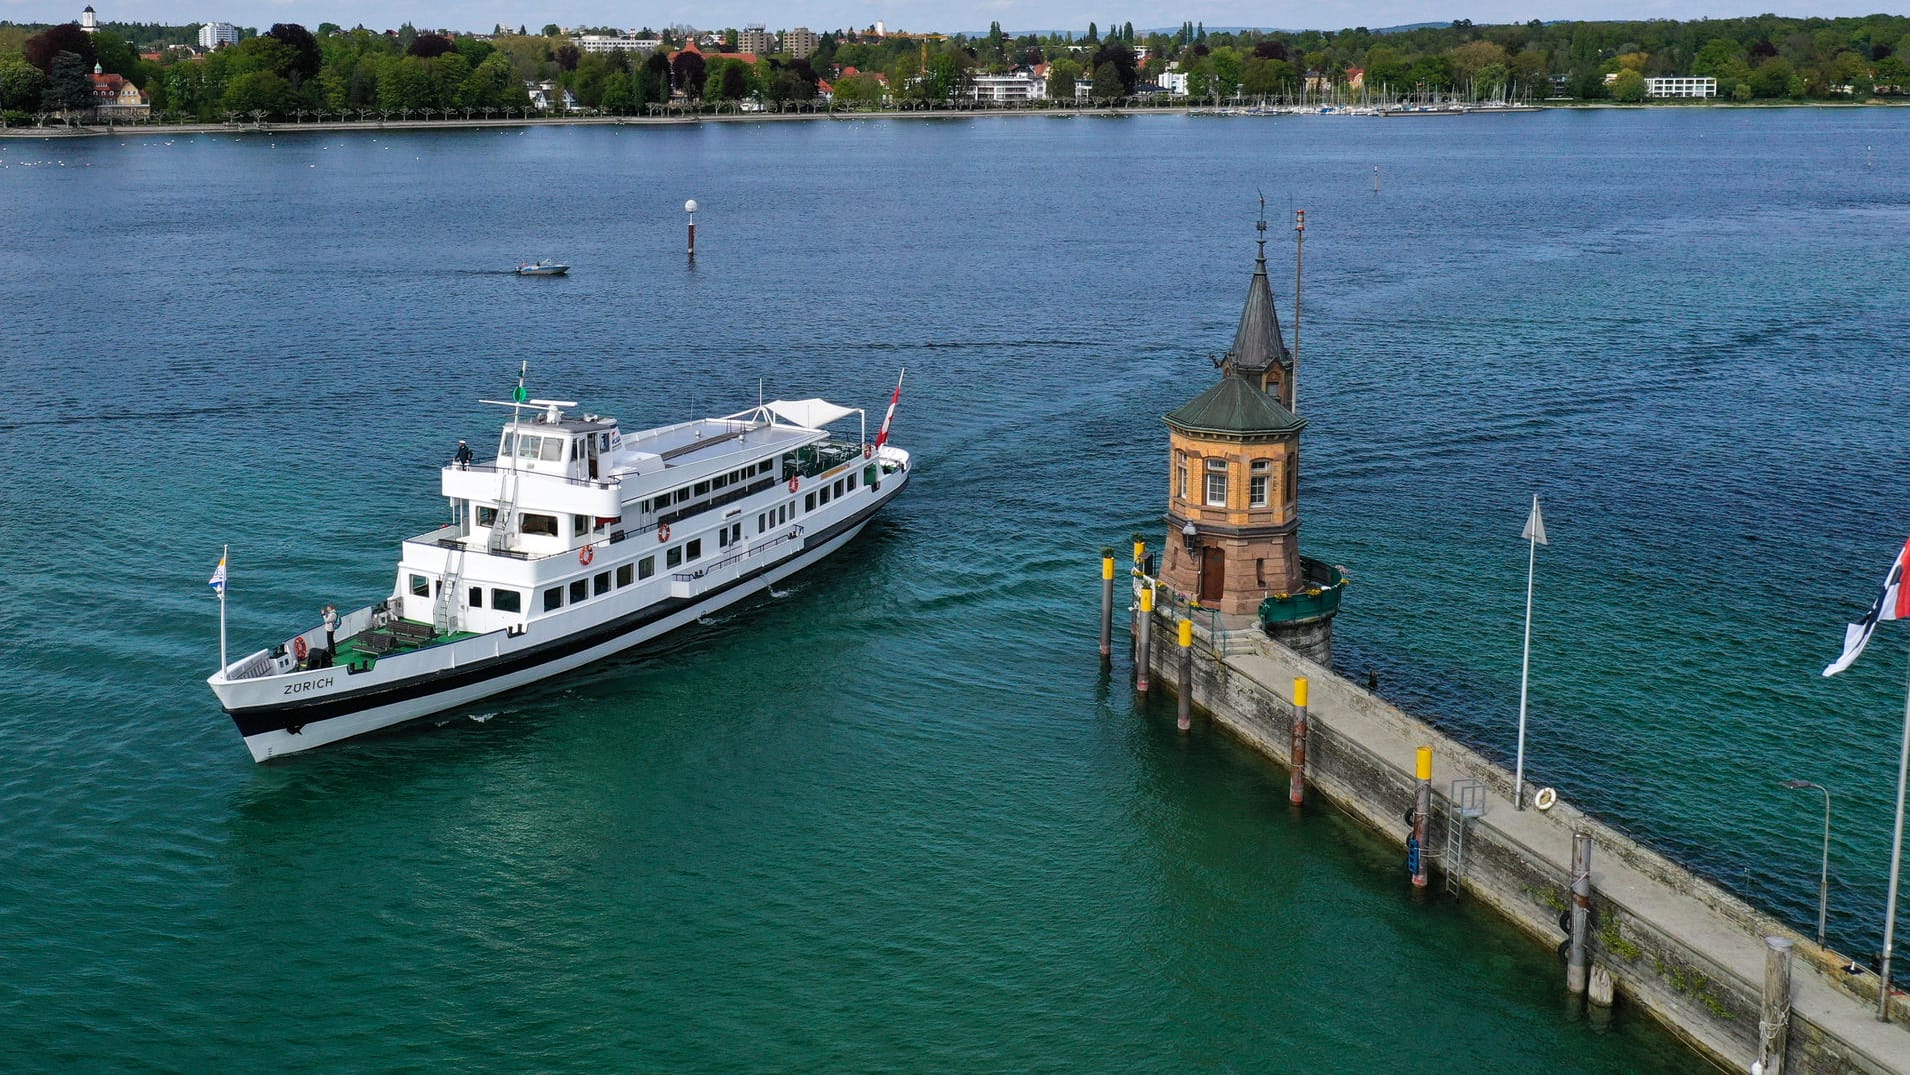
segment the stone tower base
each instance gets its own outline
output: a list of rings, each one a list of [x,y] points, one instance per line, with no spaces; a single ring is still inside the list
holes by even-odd
[[[1328,668],[1332,667],[1332,633],[1333,617],[1329,615],[1315,619],[1263,625],[1263,629],[1269,637],[1314,662]]]

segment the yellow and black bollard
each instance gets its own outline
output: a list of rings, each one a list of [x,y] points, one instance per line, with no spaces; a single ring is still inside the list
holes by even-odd
[[[1102,609],[1099,647],[1103,665],[1111,663],[1111,649],[1113,610],[1114,568],[1114,554],[1112,548],[1103,549],[1102,571]]]
[[[1192,646],[1193,626],[1191,619],[1181,618],[1178,625],[1178,641],[1180,649],[1180,685],[1177,727],[1183,733],[1191,730],[1191,703],[1193,668]]]
[[[1308,726],[1308,704],[1309,682],[1306,677],[1295,677],[1293,681],[1292,703],[1293,711],[1290,754],[1290,781],[1289,798],[1293,806],[1303,805],[1305,789],[1305,774]]]

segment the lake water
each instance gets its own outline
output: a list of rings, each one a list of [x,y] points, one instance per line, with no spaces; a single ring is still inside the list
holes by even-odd
[[[1584,112],[1418,119],[1031,118],[0,142],[0,257],[9,268],[0,357],[14,400],[0,420],[0,528],[10,581],[0,609],[0,1017],[19,1068],[416,1070],[1061,1069],[1684,1071],[1696,1061],[1636,1013],[1596,1031],[1570,1010],[1553,955],[1470,905],[1414,897],[1399,852],[1328,808],[1290,813],[1282,774],[1202,723],[1187,737],[1095,660],[1100,547],[1163,529],[1166,412],[1209,384],[1247,290],[1258,188],[1268,200],[1276,294],[1291,328],[1290,205],[1309,210],[1301,369],[1303,550],[1356,578],[1337,632],[1339,665],[1495,756],[1510,757],[1517,702],[1527,502],[1541,493],[1553,545],[1540,550],[1528,762],[1531,776],[1807,929],[1814,921],[1820,800],[1777,787],[1797,775],[1834,791],[1832,941],[1855,953],[1879,946],[1907,637],[1893,624],[1845,677],[1817,678],[1910,529],[1910,298],[1910,111],[1801,109]],[[435,472],[460,437],[486,444],[521,359],[533,388],[642,425],[743,408],[757,396],[822,396],[880,412],[899,367],[909,371],[894,435],[920,462],[908,495],[847,552],[789,588],[644,653],[411,730],[256,767],[203,683],[217,659],[217,606],[204,581],[230,542],[235,653],[388,590],[397,541],[443,518]],[[517,279],[508,268],[537,256],[571,261],[568,279]],[[683,200],[700,202],[697,263],[683,258]]]

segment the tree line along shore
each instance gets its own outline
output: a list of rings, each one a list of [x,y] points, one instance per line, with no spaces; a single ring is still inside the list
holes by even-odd
[[[583,51],[576,30],[460,32],[280,24],[209,51],[190,47],[198,27],[106,22],[90,33],[71,23],[51,26],[0,23],[0,121],[10,127],[132,119],[177,123],[532,119],[549,115],[657,118],[773,113],[952,110],[977,107],[976,80],[1013,72],[1038,73],[1041,93],[1012,107],[1183,107],[1204,102],[1483,100],[1572,103],[1641,101],[1647,77],[1711,77],[1723,102],[1859,102],[1910,98],[1910,16],[1801,19],[1767,15],[1740,19],[1434,25],[1389,30],[1213,31],[1189,22],[1171,32],[1137,32],[1131,24],[1076,33],[951,35],[839,30],[819,35],[809,56],[735,52],[736,31],[640,30],[634,37],[658,42],[649,50]],[[135,108],[102,107],[101,86],[136,87]]]

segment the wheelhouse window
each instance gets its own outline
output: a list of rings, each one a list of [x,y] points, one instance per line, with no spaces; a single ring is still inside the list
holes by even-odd
[[[1212,507],[1227,507],[1228,463],[1223,459],[1209,459],[1206,464],[1206,474],[1205,505]]]
[[[564,459],[565,439],[557,437],[543,437],[541,447],[538,458],[542,461],[549,462],[560,462]]]
[[[1256,460],[1252,462],[1249,483],[1249,507],[1266,507],[1268,503],[1268,486],[1271,467],[1270,460]]]
[[[492,607],[499,612],[517,613],[521,611],[521,593],[514,590],[493,588],[492,593]]]
[[[468,606],[472,608],[482,608],[484,605],[483,595],[484,591],[482,587],[470,587],[468,591],[467,600]]]
[[[409,579],[409,587],[411,595],[420,596],[430,596],[430,591],[429,583],[425,575],[412,574]]]
[[[586,534],[590,531],[591,525],[591,521],[590,517],[582,515],[573,515],[573,536],[581,536]]]
[[[498,513],[497,508],[488,506],[479,506],[476,510],[476,524],[485,527],[491,527],[495,525]]]
[[[520,528],[523,533],[533,535],[541,535],[555,537],[559,534],[557,517],[552,515],[528,513],[523,515]]]

